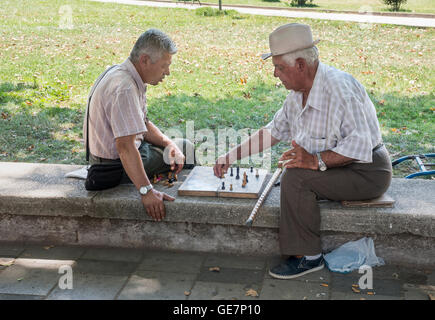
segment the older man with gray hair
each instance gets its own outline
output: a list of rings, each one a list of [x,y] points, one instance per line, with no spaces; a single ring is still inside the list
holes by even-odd
[[[185,164],[185,159],[192,167],[195,161],[193,146],[190,142],[181,139],[173,141],[163,134],[147,117],[147,105],[146,96],[147,84],[156,85],[170,74],[169,68],[172,60],[172,55],[176,53],[177,49],[174,43],[166,34],[156,29],[149,29],[138,38],[129,56],[123,63],[111,67],[101,74],[93,86],[88,100],[87,113],[84,123],[84,135],[90,155],[89,160],[92,165],[99,164],[102,169],[107,168],[114,164],[122,164],[125,173],[139,191],[142,202],[147,212],[154,220],[159,221],[165,217],[165,208],[163,200],[174,201],[173,197],[155,190],[150,182],[150,178],[154,175],[172,170],[176,173],[180,172]],[[180,150],[187,149],[186,155]]]
[[[279,235],[280,252],[289,258],[268,271],[271,276],[281,279],[291,279],[324,268],[320,232],[320,211],[317,203],[317,199],[344,200],[362,200],[374,198],[383,194],[389,187],[392,174],[391,163],[388,153],[383,144],[375,108],[363,86],[352,76],[320,62],[318,56],[317,41],[313,41],[310,26],[294,23],[279,27],[269,35],[270,53],[262,55],[263,60],[271,57],[274,68],[274,76],[281,80],[286,89],[291,90],[281,109],[277,111],[272,121],[253,135],[249,139],[219,158],[214,167],[215,174],[219,176],[235,161],[245,156],[260,152],[282,141],[290,142],[293,148],[283,153],[280,159],[285,168],[281,181],[281,187]]]

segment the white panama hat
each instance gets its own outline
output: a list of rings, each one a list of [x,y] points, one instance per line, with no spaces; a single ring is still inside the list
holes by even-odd
[[[279,27],[272,32],[269,36],[269,44],[271,52],[267,53],[261,55],[262,59],[265,60],[272,56],[282,55],[287,53],[291,53],[297,51],[305,49],[310,48],[316,45],[320,40],[313,41],[311,30],[310,26],[303,24],[295,23],[291,23]]]

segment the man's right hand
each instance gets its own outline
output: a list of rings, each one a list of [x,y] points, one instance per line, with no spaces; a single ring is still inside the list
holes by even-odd
[[[231,165],[228,155],[223,155],[225,156],[222,156],[217,159],[215,164],[213,168],[215,176],[220,178],[220,177],[228,171],[228,169]]]
[[[150,192],[143,196],[142,197],[142,202],[149,216],[150,216],[156,221],[161,221],[165,216],[165,207],[163,202],[164,200],[173,201],[176,199],[164,193],[158,191],[153,188]]]

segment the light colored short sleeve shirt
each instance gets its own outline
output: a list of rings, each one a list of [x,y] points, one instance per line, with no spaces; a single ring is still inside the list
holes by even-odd
[[[123,136],[136,135],[135,144],[138,149],[143,140],[143,136],[147,129],[146,125],[147,119],[146,92],[146,87],[136,69],[129,59],[128,59],[121,64],[111,69],[102,79],[96,88],[91,99],[89,114],[89,146],[91,154],[98,157],[108,159],[118,159],[119,155],[116,148],[115,139]],[[85,116],[84,128],[86,128],[86,118]],[[86,131],[84,135],[86,140]]]
[[[291,142],[292,140],[312,154],[323,151],[330,150],[347,157],[352,158],[362,163],[372,163],[372,149],[382,142],[381,134],[375,108],[364,87],[354,78],[349,74],[338,70],[325,64],[319,63],[317,72],[305,106],[302,108],[302,93],[292,91],[287,97],[281,109],[276,112],[272,121],[265,127],[271,131],[271,135],[281,141]]]

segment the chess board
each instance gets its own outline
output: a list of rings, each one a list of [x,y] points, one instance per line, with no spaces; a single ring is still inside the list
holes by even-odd
[[[250,168],[240,168],[239,173],[240,178],[236,180],[236,167],[233,167],[233,176],[230,176],[230,168],[223,178],[214,177],[213,167],[197,166],[192,170],[178,190],[178,195],[183,196],[202,196],[223,197],[246,198],[259,198],[263,189],[263,187],[266,183],[268,171],[263,169],[258,169],[259,176],[256,178],[256,168],[253,168],[253,172],[250,172]],[[242,187],[243,177],[245,171],[248,177],[248,181],[245,187]],[[225,189],[222,191],[222,182],[225,182]],[[232,183],[232,190],[230,190],[230,186]]]

